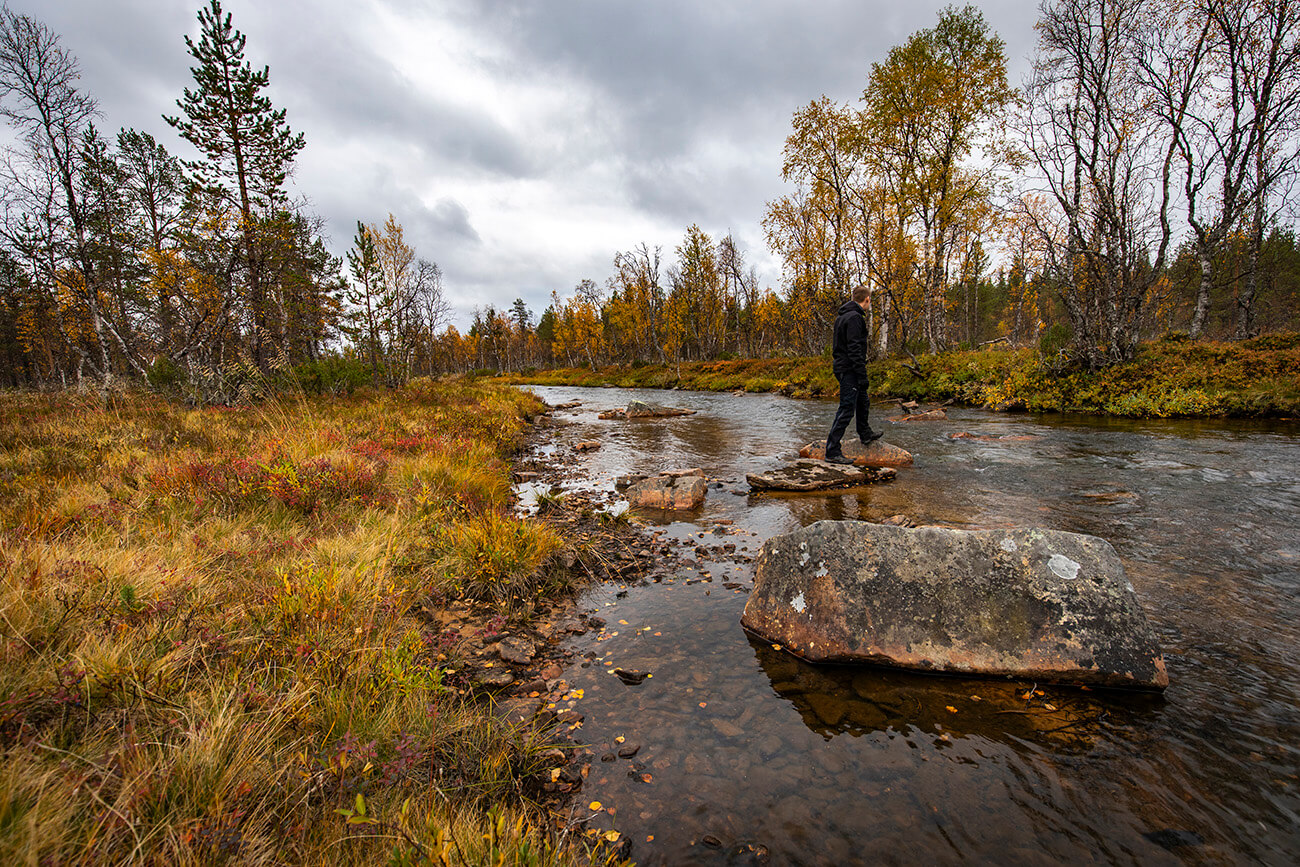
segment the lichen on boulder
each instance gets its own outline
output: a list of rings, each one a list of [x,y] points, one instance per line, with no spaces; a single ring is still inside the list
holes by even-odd
[[[767,541],[758,560],[754,584],[741,624],[753,633],[813,662],[863,662],[917,670],[987,676],[1015,676],[1043,681],[1147,689],[1164,689],[1169,682],[1159,645],[1112,546],[1098,537],[1043,529],[969,531],[932,527],[911,529],[854,521],[822,521]]]

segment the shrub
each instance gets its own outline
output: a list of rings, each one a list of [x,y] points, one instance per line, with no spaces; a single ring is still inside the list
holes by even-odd
[[[1055,358],[1064,348],[1068,346],[1072,338],[1072,334],[1069,328],[1063,323],[1054,323],[1040,335],[1039,344],[1039,351],[1045,359]]]
[[[146,380],[151,387],[160,390],[169,390],[178,388],[186,383],[186,374],[184,369],[165,356],[159,355],[146,371]]]
[[[293,368],[293,374],[303,391],[310,394],[329,395],[344,395],[351,394],[359,387],[374,382],[376,372],[369,366],[354,358],[331,356],[325,358],[301,363]]]

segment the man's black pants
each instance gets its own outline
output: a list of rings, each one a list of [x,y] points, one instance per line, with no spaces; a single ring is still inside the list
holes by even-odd
[[[841,442],[851,420],[856,416],[856,427],[860,440],[867,441],[872,433],[869,421],[869,396],[868,383],[865,372],[850,371],[835,374],[840,386],[840,401],[826,445],[826,456],[830,457],[841,453]]]

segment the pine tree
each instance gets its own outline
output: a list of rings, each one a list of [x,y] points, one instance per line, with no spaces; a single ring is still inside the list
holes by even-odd
[[[202,33],[197,43],[186,35],[186,46],[198,65],[191,68],[197,89],[185,88],[177,104],[185,116],[163,118],[207,158],[186,163],[210,192],[238,209],[247,277],[247,302],[253,325],[252,344],[254,360],[260,365],[265,361],[262,343],[267,326],[266,295],[258,258],[255,212],[262,212],[285,199],[284,185],[296,154],[306,145],[303,134],[293,134],[285,119],[285,109],[275,110],[263,91],[269,85],[269,66],[255,72],[244,56],[246,37],[232,26],[230,13],[223,13],[219,0],[213,0],[197,13]]]
[[[381,354],[383,350],[381,336],[390,314],[374,231],[359,220],[353,249],[347,252],[347,260],[353,279],[351,286],[344,292],[344,299],[349,307],[342,330],[351,338],[354,344],[369,360],[374,377],[378,377]]]

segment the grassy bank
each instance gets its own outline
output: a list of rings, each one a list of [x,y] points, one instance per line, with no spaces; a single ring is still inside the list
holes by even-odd
[[[1003,410],[1064,411],[1134,417],[1291,417],[1300,415],[1300,335],[1281,335],[1233,343],[1194,342],[1176,337],[1144,344],[1133,361],[1100,372],[1051,370],[1031,349],[950,352],[919,357],[916,367],[895,359],[872,362],[869,368],[873,399],[895,398],[935,402],[948,401]],[[508,381],[533,384],[669,388],[720,391],[776,392],[796,397],[835,397],[837,388],[827,358],[779,358],[611,367],[600,369],[558,369],[511,376]]]
[[[420,382],[399,392],[344,399],[291,400],[238,409],[190,409],[147,396],[0,393],[0,634],[0,862],[7,864],[586,863],[592,853],[557,836],[528,797],[526,781],[541,774],[549,733],[502,722],[462,679],[457,639],[438,614],[451,606],[492,612],[494,629],[527,622],[570,589],[568,573],[550,564],[564,542],[548,526],[511,517],[507,462],[538,402],[503,385]]]

